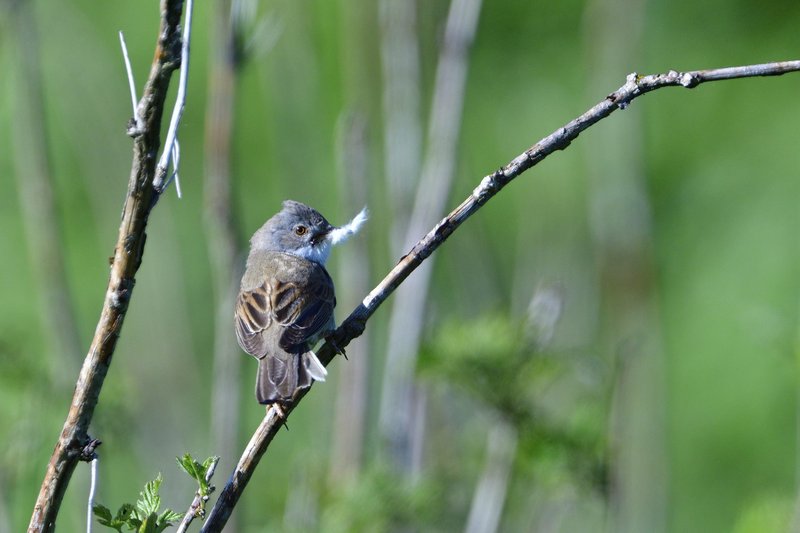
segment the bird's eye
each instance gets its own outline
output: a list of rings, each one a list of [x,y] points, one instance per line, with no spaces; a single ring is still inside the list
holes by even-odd
[[[294,228],[295,235],[302,236],[307,233],[308,229],[305,225],[299,225]]]

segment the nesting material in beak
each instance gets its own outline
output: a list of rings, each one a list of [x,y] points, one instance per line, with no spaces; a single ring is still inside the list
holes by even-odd
[[[333,246],[342,242],[343,242],[359,231],[361,227],[368,218],[368,212],[367,207],[364,207],[350,222],[340,227],[335,228],[327,234],[328,239]]]

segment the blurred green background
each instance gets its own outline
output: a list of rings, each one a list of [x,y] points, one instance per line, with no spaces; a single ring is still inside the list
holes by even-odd
[[[233,516],[229,531],[785,531],[799,524],[797,348],[798,344],[800,153],[800,74],[713,83],[690,91],[672,88],[651,93],[596,126],[502,191],[437,251],[429,287],[406,284],[372,317],[366,337],[353,341],[350,360],[335,359],[328,382],[314,387],[267,453]],[[121,338],[92,424],[91,435],[102,440],[98,501],[115,509],[162,471],[164,504],[183,511],[195,490],[175,464],[176,455],[224,455],[215,482],[221,486],[264,412],[252,397],[255,363],[237,351],[223,363],[237,386],[215,390],[215,310],[246,250],[247,238],[290,197],[316,207],[334,223],[344,223],[366,202],[372,217],[363,233],[334,252],[329,268],[337,284],[341,320],[400,258],[420,170],[436,154],[449,155],[428,125],[435,110],[457,101],[458,87],[434,105],[440,50],[446,49],[449,0],[236,1],[236,66],[213,70],[231,57],[218,53],[230,5],[211,1],[196,5],[187,106],[180,132],[182,200],[170,189],[151,214],[145,255]],[[24,530],[102,305],[130,164],[131,142],[124,132],[132,110],[116,31],[125,32],[137,83],[146,80],[157,31],[156,1],[4,2],[0,2],[0,173],[4,187],[0,207],[0,531]],[[564,1],[496,0],[482,4],[473,42],[453,40],[467,72],[463,106],[455,105],[452,183],[445,195],[445,212],[459,204],[482,178],[619,87],[633,70],[642,74],[797,59],[800,6],[795,0]],[[214,80],[231,83],[232,105],[229,169],[234,263],[214,270],[215,237],[208,187],[214,132],[223,131],[208,103]],[[59,531],[83,530],[89,469],[80,464],[60,511]],[[392,321],[404,289],[424,296],[415,313],[420,339]],[[405,378],[385,355],[405,343],[414,384],[392,396],[392,386]],[[48,234],[62,244],[64,268],[47,240]],[[405,127],[400,137],[387,137],[392,123]]]

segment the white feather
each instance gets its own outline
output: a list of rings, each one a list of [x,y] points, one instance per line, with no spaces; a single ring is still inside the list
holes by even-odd
[[[316,381],[324,382],[328,373],[325,367],[318,358],[313,350],[310,350],[302,355],[302,361],[310,376]]]
[[[346,224],[331,231],[328,235],[327,241],[334,245],[336,245],[343,242],[356,233],[357,233],[368,218],[368,212],[367,207],[364,207],[351,221]]]

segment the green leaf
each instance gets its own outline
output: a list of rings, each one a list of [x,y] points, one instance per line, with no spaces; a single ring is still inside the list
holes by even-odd
[[[151,513],[145,516],[142,523],[138,529],[138,533],[159,533],[164,529],[158,530],[157,527],[157,516],[155,513]]]
[[[219,460],[219,456],[211,456],[204,461],[202,465],[204,469],[204,471],[206,474],[211,465]]]
[[[157,477],[152,481],[145,484],[144,490],[140,494],[140,498],[137,502],[136,507],[141,513],[140,518],[146,517],[149,515],[157,513],[161,503],[159,493],[159,489],[162,482],[162,477],[160,472]]]
[[[130,521],[135,509],[131,504],[125,502],[118,510],[116,515],[115,520],[121,521],[126,523]]]
[[[93,513],[97,519],[98,523],[104,526],[114,529],[120,533],[122,533],[122,527],[126,525],[125,521],[120,521],[113,518],[110,509],[100,504],[93,505]]]
[[[100,524],[116,530],[121,533],[123,526],[138,533],[161,533],[174,522],[181,519],[182,515],[166,509],[159,515],[159,509],[161,502],[159,491],[162,480],[160,472],[154,480],[146,484],[135,507],[128,503],[122,505],[113,518],[109,509],[101,505],[97,505],[92,509]]]
[[[175,512],[170,509],[166,509],[158,516],[157,523],[162,524],[171,525],[171,523],[181,520],[183,518],[183,514]]]
[[[203,479],[205,473],[202,465],[200,465],[188,452],[181,457],[176,459],[180,467],[192,478],[199,482]]]
[[[219,458],[215,456],[209,457],[201,463],[197,462],[188,452],[181,457],[175,459],[182,470],[183,470],[198,483],[198,490],[201,496],[207,496],[210,492],[209,484],[206,478],[209,469]]]
[[[93,513],[103,525],[109,525],[103,522],[111,522],[112,518],[111,511],[106,507],[99,504],[93,505]]]

